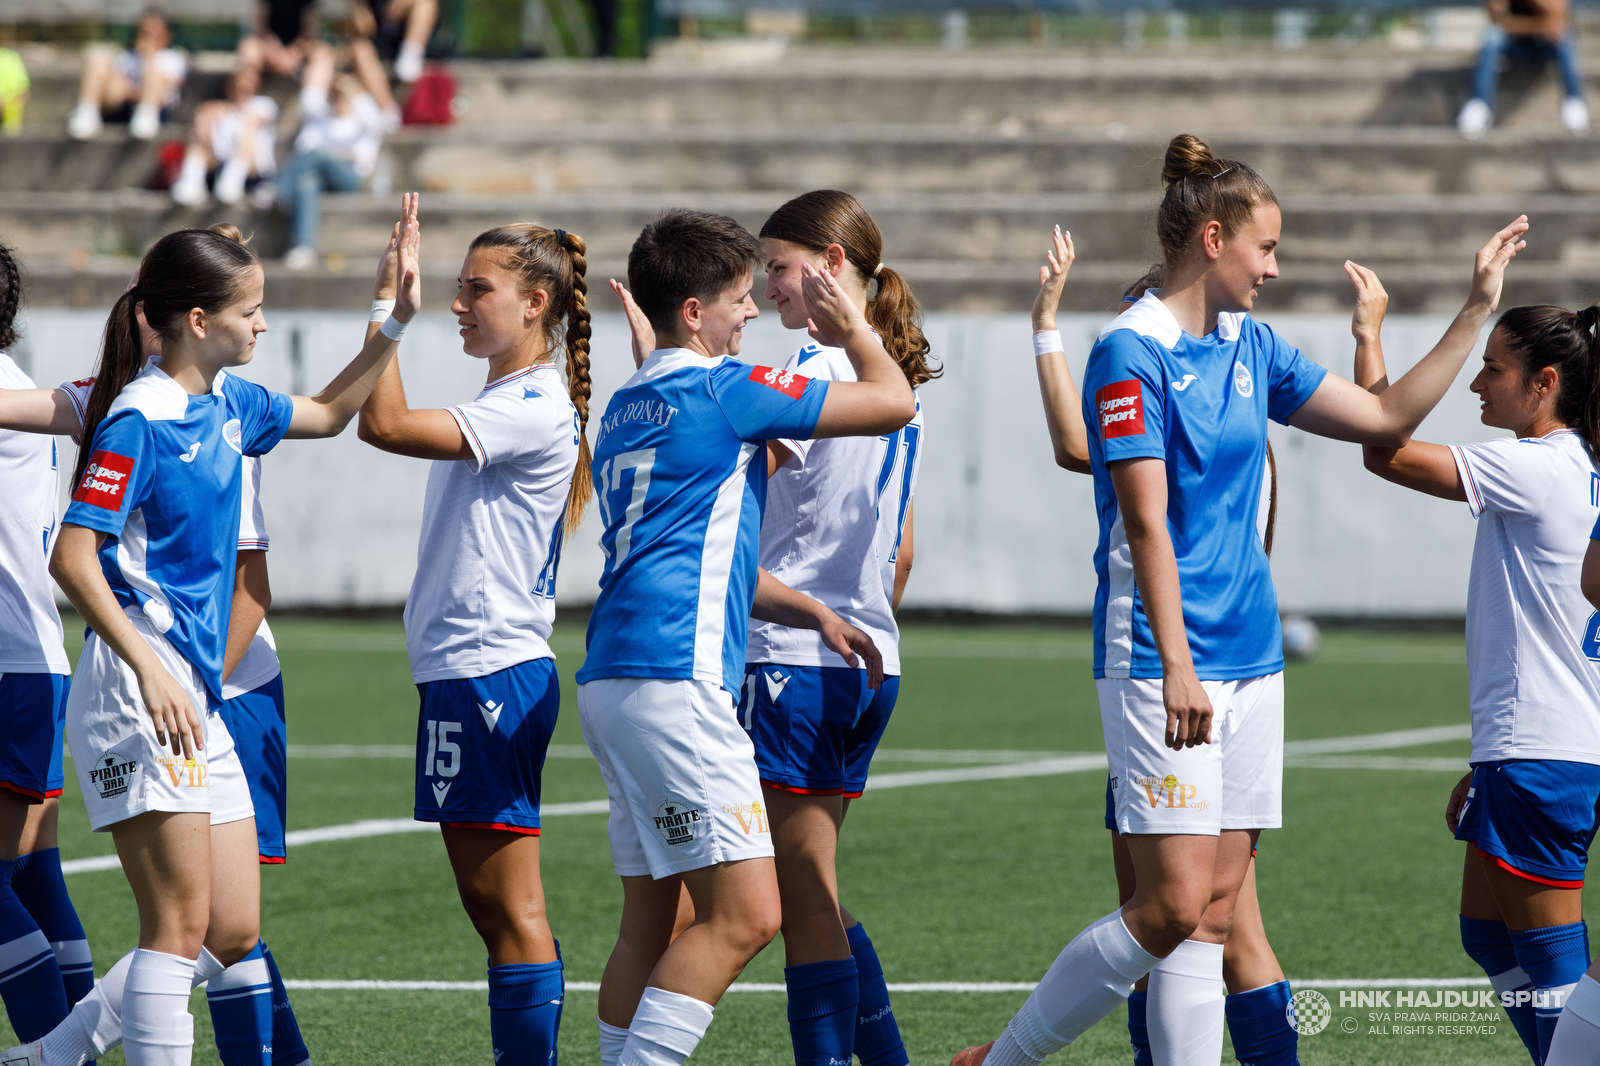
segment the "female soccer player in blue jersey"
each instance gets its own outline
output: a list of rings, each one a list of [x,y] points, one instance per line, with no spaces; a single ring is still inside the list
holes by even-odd
[[[1513,432],[1510,437],[1452,447],[1412,440],[1400,449],[1364,448],[1365,466],[1384,479],[1438,497],[1465,502],[1478,524],[1468,587],[1466,630],[1472,733],[1471,769],[1450,795],[1445,821],[1457,838],[1467,842],[1460,907],[1461,938],[1467,953],[1484,968],[1536,1064],[1556,1058],[1551,1039],[1569,996],[1578,1018],[1600,1020],[1600,988],[1579,982],[1590,962],[1581,890],[1600,805],[1600,659],[1597,616],[1582,594],[1583,558],[1600,509],[1600,393],[1596,374],[1598,306],[1575,312],[1555,306],[1523,306],[1505,311],[1489,337],[1482,368],[1469,386],[1482,402],[1482,423]],[[1356,382],[1382,394],[1388,384],[1375,321],[1356,361]],[[1589,1044],[1589,1053],[1571,1061],[1593,1062],[1600,1045]]]
[[[67,726],[92,828],[112,831],[140,912],[140,944],[128,965],[120,1019],[127,1058],[133,1066],[187,1062],[194,1030],[187,1010],[188,990],[257,946],[256,844],[250,795],[226,728],[213,712],[221,699],[225,623],[231,611],[243,457],[268,451],[282,436],[319,437],[339,433],[364,402],[418,304],[414,203],[401,256],[405,282],[395,320],[316,398],[276,395],[224,372],[251,358],[255,336],[267,327],[261,309],[264,276],[256,256],[237,241],[208,231],[180,231],[159,240],[143,260],[138,282],[114,306],[86,419],[73,496],[50,570],[94,631],[82,654],[67,711]],[[144,366],[137,313],[164,339],[161,365]],[[29,1065],[54,1060],[53,1034],[8,1054]]]
[[[921,402],[911,423],[887,437],[843,437],[813,441],[779,440],[768,442],[770,477],[760,545],[760,566],[779,582],[816,599],[871,637],[883,658],[884,683],[874,692],[863,669],[843,666],[818,632],[752,620],[739,713],[754,748],[775,855],[782,910],[791,1038],[798,1066],[824,1066],[858,1056],[864,1066],[903,1066],[908,1063],[875,949],[863,926],[840,906],[834,861],[843,817],[864,788],[869,764],[895,705],[900,671],[896,612],[912,562],[912,497],[925,439]],[[858,200],[843,191],[819,190],[788,201],[769,217],[760,232],[767,277],[766,291],[787,329],[804,331],[808,324],[801,265],[831,276],[872,326],[914,390],[938,374],[929,366],[915,298],[906,282],[884,262],[882,233]],[[819,380],[853,382],[857,376],[844,349],[811,343],[797,350],[783,369]]]
[[[585,244],[577,235],[533,225],[506,225],[481,233],[468,248],[453,305],[467,354],[486,363],[487,383],[473,401],[444,409],[408,407],[397,362],[388,368],[361,412],[360,438],[388,452],[433,460],[424,504],[417,570],[405,610],[408,652],[421,699],[417,739],[415,818],[439,823],[464,907],[487,947],[491,1038],[497,1066],[542,1066],[554,1060],[563,989],[562,962],[546,916],[540,872],[539,805],[542,767],[561,701],[549,640],[555,615],[556,574],[564,535],[576,526],[592,492],[586,431],[590,390]],[[393,298],[393,276],[376,289],[375,320]],[[565,384],[554,358],[564,348]]]
[[[1505,265],[1522,246],[1523,218],[1499,232],[1478,255],[1469,301],[1437,347],[1393,387],[1377,397],[1318,368],[1248,315],[1260,284],[1275,276],[1281,217],[1270,187],[1243,162],[1216,159],[1199,139],[1181,134],[1168,147],[1162,175],[1168,187],[1157,219],[1165,265],[1161,293],[1149,292],[1101,333],[1085,370],[1084,403],[1101,529],[1097,571],[1095,671],[1115,797],[1116,820],[1134,861],[1136,889],[1128,905],[1096,922],[1066,947],[998,1041],[957,1054],[956,1066],[1026,1066],[1061,1048],[1123,1000],[1134,981],[1151,974],[1147,1019],[1156,1059],[1181,1064],[1219,1062],[1223,1028],[1222,945],[1257,832],[1281,825],[1282,657],[1275,598],[1257,523],[1269,417],[1319,434],[1379,445],[1400,445],[1449,387],[1496,302]]]

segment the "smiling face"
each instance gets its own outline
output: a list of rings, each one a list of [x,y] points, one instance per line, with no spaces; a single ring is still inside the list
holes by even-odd
[[[801,265],[808,263],[820,271],[825,267],[825,253],[813,252],[792,242],[763,237],[762,243],[767,279],[764,295],[766,299],[774,303],[784,328],[793,330],[806,328],[808,318],[802,293]]]
[[[1220,224],[1212,223],[1203,234],[1207,252],[1213,259],[1210,269],[1210,290],[1220,309],[1237,312],[1251,310],[1260,287],[1265,281],[1280,276],[1275,256],[1281,233],[1281,212],[1277,203],[1265,202],[1257,205],[1248,221],[1231,235],[1220,233]]]
[[[744,324],[760,315],[752,295],[753,270],[747,268],[738,279],[718,294],[704,301],[696,296],[686,301],[682,309],[684,320],[709,355],[739,355]]]
[[[1545,368],[1528,377],[1522,360],[1508,349],[1501,329],[1497,328],[1490,336],[1483,358],[1483,366],[1469,386],[1481,401],[1481,421],[1486,425],[1515,431],[1519,437],[1529,435],[1529,429],[1541,416],[1554,408],[1560,384],[1556,370]]]
[[[504,265],[502,253],[491,247],[469,250],[458,278],[458,293],[451,307],[457,318],[464,351],[473,357],[491,359],[512,351],[529,342],[529,334],[538,332],[538,321],[548,302],[548,293],[541,288],[523,294],[519,276]]]

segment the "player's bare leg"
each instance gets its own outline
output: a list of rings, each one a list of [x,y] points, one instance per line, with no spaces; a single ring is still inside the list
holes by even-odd
[[[248,818],[209,827],[210,869],[209,917],[204,938],[205,947],[225,966],[233,964],[254,949],[260,938],[260,870],[255,819]]]
[[[442,833],[464,909],[488,950],[491,965],[554,963],[557,957],[555,940],[548,924],[540,871],[540,837],[490,829],[444,828]]]
[[[844,816],[844,800],[839,796],[813,796],[763,788],[774,850],[777,881],[782,905],[782,929],[787,967],[852,957],[839,902],[835,865],[840,827]]]
[[[653,972],[668,948],[695,920],[694,903],[681,879],[675,876],[656,880],[646,876],[622,877],[624,900],[618,939],[604,969],[599,996],[599,1016],[602,1022],[626,1030],[630,1024],[636,1005]],[[680,927],[680,915],[687,920]]]
[[[647,982],[652,986],[685,995],[714,1006],[752,958],[777,936],[782,918],[773,860],[764,858],[752,858],[688,871],[680,875],[694,902],[696,919],[664,952]],[[676,917],[676,900],[671,914]]]
[[[1236,994],[1282,982],[1285,977],[1266,935],[1256,890],[1256,863],[1252,856],[1234,906],[1233,919],[1224,944],[1223,965],[1224,981],[1230,994]]]

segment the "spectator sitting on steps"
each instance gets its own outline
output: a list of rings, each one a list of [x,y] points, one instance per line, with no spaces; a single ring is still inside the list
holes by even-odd
[[[1561,123],[1571,133],[1583,133],[1589,129],[1589,118],[1570,14],[1569,0],[1488,0],[1488,11],[1493,24],[1488,29],[1473,77],[1473,94],[1459,114],[1457,124],[1461,134],[1472,139],[1481,136],[1493,122],[1493,104],[1502,60],[1540,66],[1553,59],[1559,65],[1565,93],[1560,112]]]
[[[413,83],[422,75],[426,47],[438,18],[439,0],[350,0],[351,27],[354,35],[352,46],[358,50],[370,50],[375,59],[393,60],[394,77],[403,82]]]
[[[254,67],[242,66],[228,80],[225,99],[205,102],[197,110],[181,172],[171,191],[175,203],[193,207],[206,203],[208,176],[215,174],[211,189],[217,200],[225,204],[238,203],[244,196],[248,185],[255,185],[251,197],[262,207],[272,206],[271,190],[266,181],[275,173],[274,146],[278,106],[272,98],[259,93],[260,74]]]
[[[257,30],[239,41],[238,58],[241,68],[266,69],[280,76],[292,78],[299,74],[313,47],[317,44],[320,21],[316,0],[257,0]]]
[[[182,53],[170,47],[172,36],[169,24],[162,14],[151,8],[138,21],[132,46],[124,51],[105,44],[91,46],[86,53],[78,103],[68,119],[68,135],[80,140],[91,139],[101,131],[103,121],[128,122],[130,135],[139,140],[152,140],[178,103],[188,66]]]
[[[387,120],[381,107],[351,74],[335,76],[333,51],[325,46],[314,51],[308,63],[300,99],[303,122],[294,147],[295,155],[278,177],[277,203],[292,211],[291,243],[284,261],[292,269],[308,269],[316,263],[315,243],[320,226],[320,199],[323,192],[357,193],[375,168]]]

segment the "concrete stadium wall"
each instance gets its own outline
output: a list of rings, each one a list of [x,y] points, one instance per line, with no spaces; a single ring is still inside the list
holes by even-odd
[[[916,565],[905,606],[997,612],[1088,613],[1096,586],[1091,560],[1097,533],[1091,479],[1055,467],[1039,405],[1026,315],[930,314],[926,329],[946,375],[922,389],[929,434],[916,505]],[[1273,425],[1281,488],[1274,570],[1284,609],[1329,615],[1414,617],[1462,614],[1474,523],[1464,506],[1389,486],[1362,470],[1359,448]],[[403,603],[412,579],[427,463],[380,453],[357,440],[353,428],[333,441],[285,441],[264,463],[264,502],[270,530],[274,603],[281,607],[383,606]],[[247,376],[275,390],[315,391],[359,349],[363,317],[350,312],[274,312]],[[439,407],[470,399],[482,384],[483,366],[461,353],[452,316],[425,315],[413,326],[401,354],[409,401]],[[44,387],[93,372],[104,312],[40,309],[24,315],[25,338],[14,353]],[[1346,316],[1286,315],[1272,317],[1274,328],[1318,362],[1348,375],[1353,348]],[[593,602],[602,562],[593,508],[562,558],[558,601],[568,606]],[[595,422],[609,395],[631,372],[625,323],[619,314],[601,314],[594,321]],[[1457,443],[1491,438],[1467,389],[1477,356],[1421,430],[1422,439]],[[1428,350],[1449,323],[1446,317],[1393,317],[1385,327],[1385,348],[1395,377]],[[746,357],[778,363],[802,341],[768,314],[746,330]],[[1078,380],[1087,352],[1106,315],[1070,315],[1060,323]],[[70,476],[72,444],[63,440],[63,478]]]

